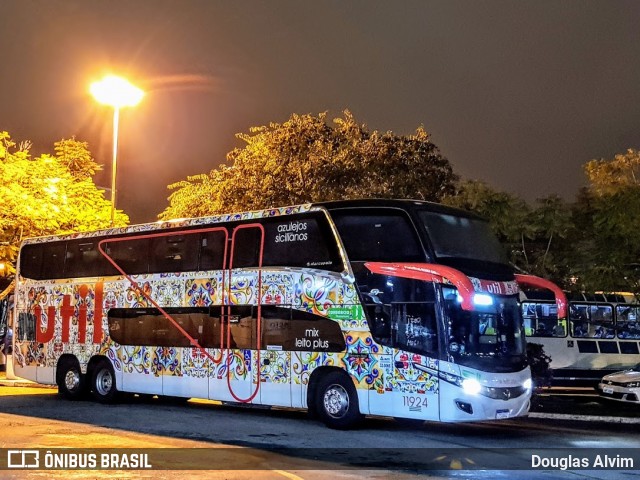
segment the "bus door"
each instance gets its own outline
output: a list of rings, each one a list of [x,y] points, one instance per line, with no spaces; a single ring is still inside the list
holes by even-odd
[[[232,233],[228,277],[225,287],[224,303],[222,318],[222,357],[223,387],[218,396],[221,400],[248,403],[259,400],[258,394],[260,383],[261,318],[260,293],[262,289],[262,262],[264,246],[264,227],[256,223],[237,226]]]

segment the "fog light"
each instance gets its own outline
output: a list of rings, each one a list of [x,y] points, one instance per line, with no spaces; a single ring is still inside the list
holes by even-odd
[[[458,408],[466,413],[471,414],[473,414],[473,409],[471,404],[457,400],[456,399],[455,403]]]

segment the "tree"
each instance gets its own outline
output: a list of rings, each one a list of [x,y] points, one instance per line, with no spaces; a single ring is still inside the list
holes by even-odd
[[[628,149],[625,154],[616,154],[613,159],[604,159],[592,160],[585,165],[584,169],[590,184],[590,190],[595,194],[600,196],[610,194],[615,194],[623,190],[628,187],[632,189],[640,187],[640,152],[634,149]]]
[[[402,136],[389,132],[370,131],[365,125],[357,123],[350,111],[344,111],[342,117],[334,120],[333,125],[327,125],[325,112],[316,116],[293,114],[286,122],[251,128],[249,132],[236,135],[246,145],[242,148],[236,148],[227,155],[227,163],[206,174],[193,176],[169,186],[173,192],[169,198],[170,206],[158,216],[162,219],[212,214],[328,200],[353,198],[396,197],[439,201],[446,195],[452,193],[457,179],[448,160],[441,155],[422,126],[412,135]]]
[[[104,198],[103,192],[96,187],[89,173],[97,168],[85,143],[74,140],[63,140],[55,144],[58,157],[45,154],[33,159],[29,152],[30,143],[24,143],[17,147],[7,132],[0,132],[0,212],[0,262],[8,263],[12,273],[21,238],[93,230],[110,226],[111,203]],[[116,211],[116,226],[128,225],[128,216],[121,211]]]
[[[589,161],[584,167],[590,185],[581,191],[574,209],[574,221],[576,225],[576,241],[580,247],[574,251],[574,275],[581,287],[587,290],[628,290],[640,297],[640,234],[640,152],[629,148],[626,153],[616,155],[611,159],[602,159]]]
[[[567,266],[562,252],[564,245],[562,240],[566,238],[571,226],[570,207],[556,195],[539,199],[531,206],[518,196],[497,190],[480,181],[468,180],[459,184],[455,194],[446,198],[444,203],[474,212],[489,221],[492,229],[506,249],[511,263],[518,269],[524,272],[550,278],[562,282]]]
[[[79,141],[72,137],[72,139],[63,139],[53,145],[56,153],[56,157],[63,165],[67,167],[73,177],[81,180],[93,177],[97,172],[102,170],[102,166],[96,163],[92,157],[88,147],[88,143]]]

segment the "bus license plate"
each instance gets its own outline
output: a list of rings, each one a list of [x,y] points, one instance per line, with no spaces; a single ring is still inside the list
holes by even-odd
[[[613,388],[609,387],[603,387],[603,392],[606,394],[613,394]]]
[[[496,413],[496,419],[500,419],[509,418],[509,413],[511,412],[507,409],[502,409],[504,410],[497,410]]]

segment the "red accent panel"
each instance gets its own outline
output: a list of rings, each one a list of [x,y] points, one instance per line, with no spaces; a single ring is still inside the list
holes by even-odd
[[[184,337],[188,339],[192,347],[197,349],[210,359],[215,362],[217,360],[201,346],[196,339],[192,337],[148,294],[107,254],[103,247],[105,243],[128,241],[128,240],[161,237],[180,234],[191,234],[222,231],[228,239],[228,231],[223,227],[211,227],[200,229],[166,232],[107,239],[101,240],[98,244],[98,250],[116,270],[128,280],[136,291],[143,296],[166,318],[171,322]],[[264,228],[260,223],[246,224],[236,227],[236,230],[256,227],[260,229],[262,234],[259,263],[259,275],[258,322],[257,326],[259,333],[261,329],[261,317],[260,300],[262,296],[262,279],[261,272],[264,244]],[[223,297],[225,296],[225,288],[228,288],[226,302],[223,298],[223,316],[225,303],[229,309],[230,295],[231,272],[232,265],[229,265],[228,271],[229,279],[229,286],[225,287],[225,279],[226,275],[223,271],[222,282]],[[230,387],[229,368],[227,368],[227,379],[230,393],[239,402],[249,402],[257,395],[260,385],[259,377],[254,393],[248,398],[244,399],[237,397]],[[230,326],[228,326],[227,337],[227,367],[229,367],[231,362],[230,342]],[[260,358],[260,333],[258,337],[257,363],[259,372]],[[226,272],[227,242],[225,240],[225,256],[222,268]],[[100,290],[100,306],[102,306],[102,284]],[[98,295],[96,291],[96,318],[97,316]],[[234,245],[232,240],[231,258],[233,256],[233,249]],[[221,322],[221,332],[224,333],[222,329],[225,322]],[[102,310],[99,317],[102,318]]]
[[[94,314],[93,322],[94,326],[93,335],[93,340],[92,340],[94,344],[100,344],[102,341],[102,333],[103,311],[103,282],[98,282],[95,286]]]
[[[56,314],[56,310],[54,306],[49,306],[47,309],[47,326],[45,331],[43,333],[41,326],[42,308],[38,305],[34,307],[34,313],[36,317],[36,341],[39,343],[47,343],[52,340],[54,335]]]
[[[213,359],[199,343],[192,337],[156,302],[134,281],[132,277],[128,274],[107,254],[103,248],[104,243],[113,243],[141,239],[163,237],[181,234],[191,234],[221,231],[227,235],[227,230],[223,227],[206,228],[190,230],[155,233],[140,235],[134,235],[127,237],[104,239],[98,242],[98,250],[115,269],[129,281],[135,291],[146,298],[159,312],[173,324],[183,336],[189,340],[191,346],[199,349],[206,354],[209,358]],[[223,266],[225,270],[226,263],[226,257]],[[226,253],[226,245],[225,247],[225,255]]]
[[[62,305],[60,308],[60,312],[62,321],[62,325],[61,340],[64,344],[69,342],[70,326],[70,318],[74,315],[75,311],[74,307],[70,305],[71,299],[70,295],[64,295]],[[84,343],[84,341],[77,340],[81,343]]]
[[[228,269],[229,279],[228,294],[227,298],[230,305],[231,293],[233,262],[235,247],[236,236],[237,232],[243,229],[256,228],[260,230],[261,236],[258,266],[259,270],[258,277],[257,319],[257,346],[256,365],[258,373],[258,377],[260,377],[260,370],[261,360],[260,356],[261,344],[261,320],[262,286],[262,270],[265,234],[264,226],[259,223],[251,223],[240,225],[235,228],[232,235],[229,271]],[[235,400],[239,402],[246,403],[252,401],[256,396],[260,387],[260,378],[258,378],[256,387],[252,394],[247,398],[238,397],[232,388],[230,375],[231,369],[231,357],[228,350],[227,351],[227,360],[226,364],[227,376],[227,383],[229,391]],[[231,325],[229,321],[227,322],[227,350],[230,347],[231,337]],[[227,306],[229,313],[231,306]]]
[[[567,314],[567,299],[565,294],[557,285],[550,281],[540,277],[529,275],[516,274],[515,277],[518,284],[530,286],[549,290],[554,293],[558,310],[558,318],[566,318]]]
[[[475,291],[474,287],[468,276],[456,269],[446,266],[437,264],[417,263],[396,263],[368,262],[364,265],[373,273],[408,278],[441,283],[445,280],[449,281],[457,288],[462,300],[461,306],[463,310],[474,311],[473,298]]]

